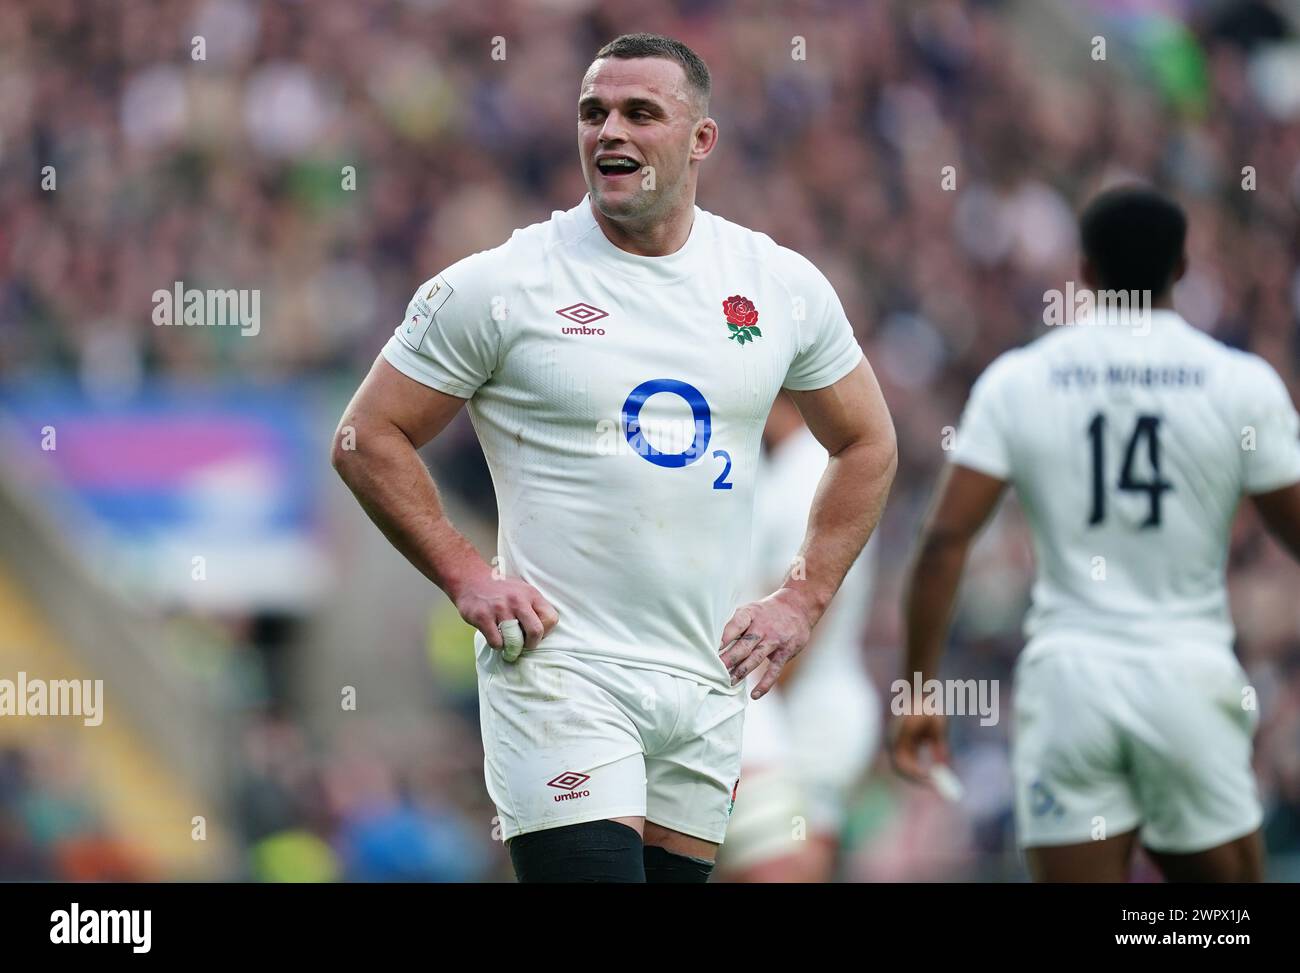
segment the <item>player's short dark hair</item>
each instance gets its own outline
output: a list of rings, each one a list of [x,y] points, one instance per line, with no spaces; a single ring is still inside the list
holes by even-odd
[[[702,112],[706,113],[711,92],[711,77],[707,65],[691,48],[677,40],[665,36],[648,33],[632,33],[622,35],[603,46],[595,55],[596,60],[607,58],[629,59],[638,58],[662,58],[674,61],[683,68],[689,86],[697,96]]]
[[[1177,266],[1184,253],[1187,225],[1186,213],[1176,202],[1151,187],[1128,185],[1104,191],[1090,201],[1081,214],[1080,225],[1083,253],[1094,269],[1100,290],[1149,291],[1154,299],[1163,296],[1172,285]]]

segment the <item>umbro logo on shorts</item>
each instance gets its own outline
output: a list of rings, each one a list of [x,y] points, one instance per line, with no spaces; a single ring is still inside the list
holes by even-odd
[[[592,322],[607,317],[609,313],[584,302],[580,302],[554,312],[576,323],[582,327],[562,327],[561,334],[605,335],[605,329],[588,327]]]
[[[548,785],[568,792],[563,794],[555,795],[553,799],[557,802],[591,796],[589,790],[576,790],[590,779],[589,775],[576,772],[564,772],[548,782]]]

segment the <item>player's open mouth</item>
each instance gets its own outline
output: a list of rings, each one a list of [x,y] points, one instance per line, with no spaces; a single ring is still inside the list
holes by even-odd
[[[610,155],[599,158],[596,162],[597,169],[602,176],[615,178],[637,173],[640,167],[635,160],[625,156]]]

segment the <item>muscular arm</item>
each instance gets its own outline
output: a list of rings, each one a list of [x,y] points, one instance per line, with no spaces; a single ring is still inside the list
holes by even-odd
[[[1296,560],[1300,561],[1300,482],[1284,488],[1266,493],[1253,495],[1251,500],[1270,531]]]
[[[724,630],[722,658],[737,683],[766,658],[771,660],[752,697],[758,699],[778,681],[782,668],[804,648],[816,624],[879,520],[897,465],[896,439],[888,410],[870,366],[863,359],[854,371],[828,388],[790,394],[814,435],[831,456],[814,497],[805,538],[794,566],[777,592],[765,599],[739,609]]]
[[[385,536],[419,571],[446,592],[467,622],[479,629],[494,649],[503,644],[495,623],[506,618],[518,618],[527,636],[525,646],[532,649],[551,626],[544,623],[554,610],[524,582],[499,580],[467,539],[446,519],[435,483],[416,450],[440,434],[466,401],[427,387],[405,376],[380,356],[347,407],[335,435],[331,453],[332,465]]]
[[[416,451],[442,431],[466,401],[437,391],[406,377],[382,358],[378,358],[344,413],[334,438],[331,456],[332,465],[385,536],[424,575],[453,597],[461,579],[471,574],[490,574],[490,570],[465,537],[446,520],[435,483]]]
[[[963,568],[973,540],[996,507],[1005,487],[1004,481],[959,465],[948,465],[942,473],[933,505],[922,528],[915,556],[908,572],[904,600],[906,635],[905,677],[910,683],[913,673],[920,672],[922,680],[936,676]]]
[[[892,421],[872,370],[864,359],[850,375],[826,389],[789,393],[813,434],[831,456],[812,503],[807,533],[799,553],[807,576],[801,581],[787,577],[782,587],[799,591],[819,619],[879,521],[897,466],[897,445]]]
[[[942,473],[934,501],[921,530],[917,550],[907,575],[904,602],[906,651],[902,678],[911,685],[914,673],[921,673],[921,680],[936,677],[963,568],[973,540],[997,506],[1006,482],[959,465],[948,465]],[[907,778],[925,780],[928,774],[919,753],[928,745],[937,761],[947,762],[944,716],[915,713],[895,718],[890,751],[896,769]]]

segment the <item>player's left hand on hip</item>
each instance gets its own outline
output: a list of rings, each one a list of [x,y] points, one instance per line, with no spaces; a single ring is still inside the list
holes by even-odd
[[[778,681],[782,667],[805,647],[810,638],[812,626],[805,609],[785,588],[764,599],[743,606],[736,611],[723,630],[720,656],[732,679],[732,685],[738,684],[766,660],[769,665],[751,694],[751,698],[757,700],[767,693]]]

